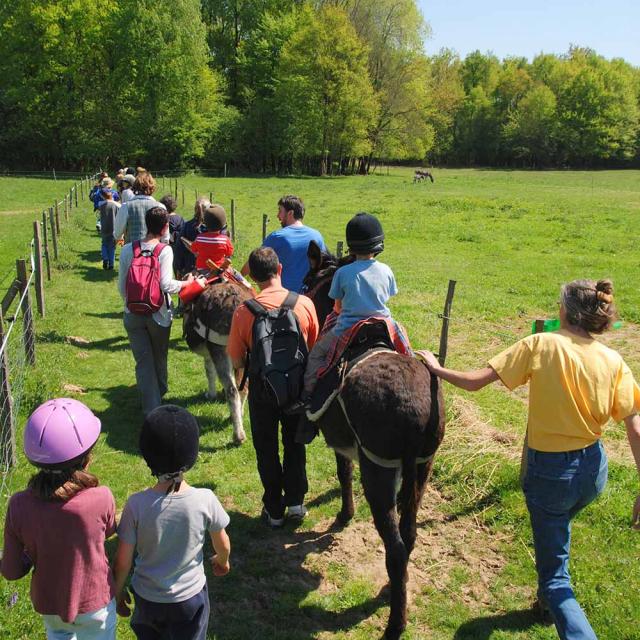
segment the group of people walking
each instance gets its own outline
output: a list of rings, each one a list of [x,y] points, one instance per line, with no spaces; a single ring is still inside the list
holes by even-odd
[[[136,377],[145,418],[140,433],[140,451],[156,481],[152,487],[130,497],[116,527],[114,496],[88,470],[91,450],[100,433],[100,420],[80,402],[66,399],[51,400],[34,411],[25,428],[25,454],[38,469],[27,489],[11,497],[5,523],[5,544],[1,570],[6,579],[17,579],[32,571],[33,607],[42,615],[48,638],[114,638],[116,612],[129,615],[128,575],[135,601],[131,625],[138,638],[205,638],[210,609],[201,549],[208,534],[214,547],[213,574],[222,576],[230,570],[229,517],[212,491],[191,487],[183,477],[197,459],[199,430],[196,420],[187,410],[161,402],[168,388],[167,360],[172,311],[171,296],[200,277],[199,268],[233,254],[223,207],[199,199],[193,221],[170,220],[176,209],[173,199],[153,200],[155,182],[147,171],[137,174],[133,184],[134,195],[121,206],[112,222],[111,237],[125,239],[119,262],[119,289],[124,301],[124,323],[136,364]],[[599,438],[608,420],[624,421],[633,455],[640,474],[640,389],[622,357],[595,338],[610,328],[617,314],[610,280],[577,280],[561,287],[559,331],[528,336],[490,360],[482,370],[458,371],[442,367],[430,352],[416,351],[432,374],[464,390],[475,391],[497,380],[510,389],[529,383],[530,389],[523,488],[532,526],[538,576],[537,609],[550,615],[562,640],[592,640],[597,637],[571,590],[569,567],[571,520],[603,491],[607,478],[607,458]],[[399,291],[392,270],[377,260],[386,239],[378,218],[362,213],[351,218],[345,230],[352,261],[337,270],[328,295],[335,301],[336,325],[322,336],[313,302],[301,292],[310,240],[326,250],[321,234],[303,223],[305,205],[297,196],[285,196],[278,201],[278,218],[282,226],[251,252],[240,273],[253,279],[259,290],[252,300],[266,312],[284,308],[295,317],[307,366],[299,407],[304,412],[330,345],[354,324],[371,316],[390,318],[387,300]],[[262,517],[273,528],[305,517],[307,489],[304,422],[295,406],[278,406],[255,367],[250,368],[249,407],[252,438],[263,488]],[[255,356],[256,305],[243,303],[235,311],[227,348],[234,367],[242,369],[248,352]],[[189,261],[176,260],[169,240],[173,233],[183,235],[191,248]],[[118,531],[119,543],[112,572],[104,550],[104,540]],[[147,286],[160,294],[132,298]],[[634,524],[640,516],[640,496],[633,505]],[[102,193],[105,212],[116,198]],[[279,433],[283,441],[283,460],[279,454]],[[176,264],[183,279],[173,277]]]

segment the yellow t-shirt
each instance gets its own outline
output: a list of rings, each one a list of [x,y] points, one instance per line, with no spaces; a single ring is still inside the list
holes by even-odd
[[[523,339],[490,360],[488,364],[494,369],[504,384],[511,390],[530,381],[528,428],[528,443],[531,448],[541,451],[553,452],[579,450],[590,445],[600,438],[603,427],[611,417],[618,422],[640,409],[640,390],[624,360],[618,353],[594,339],[581,337],[565,330],[536,334]]]

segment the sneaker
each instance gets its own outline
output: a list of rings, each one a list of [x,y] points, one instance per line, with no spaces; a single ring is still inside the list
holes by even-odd
[[[302,504],[298,505],[290,506],[287,509],[287,518],[293,520],[302,521],[307,514],[309,510]]]
[[[550,626],[554,624],[550,609],[546,603],[543,599],[539,597],[533,602],[532,607],[535,616],[539,619],[540,623],[546,626]]]
[[[272,528],[280,528],[284,526],[285,521],[284,517],[280,518],[273,518],[269,513],[265,507],[262,508],[261,518]]]
[[[102,264],[103,270],[107,270],[108,266],[108,262],[105,260],[103,260]]]

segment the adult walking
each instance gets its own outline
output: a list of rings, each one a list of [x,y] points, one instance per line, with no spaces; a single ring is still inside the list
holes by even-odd
[[[171,294],[177,293],[193,279],[191,275],[184,281],[174,280],[172,271],[173,255],[171,247],[161,243],[160,239],[168,233],[168,213],[164,208],[154,207],[146,211],[145,218],[146,235],[142,240],[127,244],[123,247],[120,258],[119,275],[119,290],[125,304],[124,315],[124,323],[136,364],[136,380],[142,403],[142,408],[145,415],[161,404],[161,400],[168,388],[167,360],[172,319]],[[141,313],[131,297],[132,277],[128,276],[133,262],[141,256],[148,257],[147,270],[158,270],[149,280],[157,278],[162,295],[158,309],[152,312]],[[151,294],[146,302],[153,303]]]
[[[302,519],[307,511],[303,503],[308,487],[306,472],[306,460],[305,445],[294,442],[299,416],[286,414],[277,405],[269,394],[261,377],[255,373],[254,365],[249,367],[249,392],[248,397],[253,444],[255,448],[259,473],[264,490],[263,499],[263,516],[271,527],[280,527],[284,524],[285,508],[289,518]],[[267,310],[276,309],[290,303],[298,323],[300,332],[310,350],[316,340],[318,333],[318,321],[313,303],[302,294],[293,302],[281,279],[282,267],[274,250],[268,247],[261,247],[251,252],[248,262],[250,274],[261,290],[254,299]],[[253,327],[256,317],[244,303],[237,308],[232,321],[227,347],[228,353],[235,368],[244,368],[246,355],[253,347]],[[281,464],[279,454],[279,423],[282,427],[283,459]]]
[[[165,207],[152,197],[156,189],[156,183],[151,173],[145,172],[136,177],[133,188],[135,194],[133,198],[122,205],[117,215],[114,227],[114,236],[117,241],[124,235],[124,242],[129,243],[141,240],[148,234],[145,221],[145,213],[153,207]],[[168,243],[168,226],[167,235],[162,240]]]
[[[596,640],[596,635],[574,595],[569,574],[571,520],[603,491],[607,480],[607,457],[600,441],[603,427],[611,417],[617,422],[624,421],[630,446],[640,474],[640,390],[622,357],[592,337],[608,330],[616,317],[611,280],[576,280],[562,287],[560,305],[560,331],[536,334],[523,339],[490,360],[487,367],[474,371],[462,372],[441,367],[432,353],[420,351],[430,372],[463,389],[475,391],[498,379],[510,390],[530,382],[527,433],[527,464],[523,487],[533,532],[538,578],[538,605],[550,612],[561,640]],[[640,510],[640,495],[633,506],[633,522],[637,523]]]
[[[277,216],[282,228],[271,233],[264,240],[262,246],[271,248],[275,251],[282,266],[282,286],[291,291],[297,292],[301,291],[304,278],[309,269],[307,251],[310,241],[314,240],[322,250],[327,251],[322,235],[316,230],[303,224],[305,209],[302,199],[294,195],[284,195],[278,202],[278,212]],[[249,274],[249,266],[247,262],[240,272],[245,276]]]
[[[208,198],[201,197],[196,200],[194,207],[194,215],[192,219],[184,222],[180,231],[176,236],[175,241],[175,257],[174,266],[175,270],[178,275],[183,275],[194,270],[196,258],[179,239],[184,238],[190,242],[193,242],[199,234],[206,232],[206,226],[204,222],[204,212],[212,205]]]

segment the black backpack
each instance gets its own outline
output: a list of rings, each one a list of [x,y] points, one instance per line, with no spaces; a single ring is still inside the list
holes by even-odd
[[[243,302],[255,317],[252,333],[252,348],[249,360],[249,372],[251,383],[261,380],[267,397],[279,408],[284,409],[299,399],[303,386],[303,380],[308,350],[297,319],[293,310],[298,299],[298,294],[289,292],[281,306],[269,311],[253,298]]]

